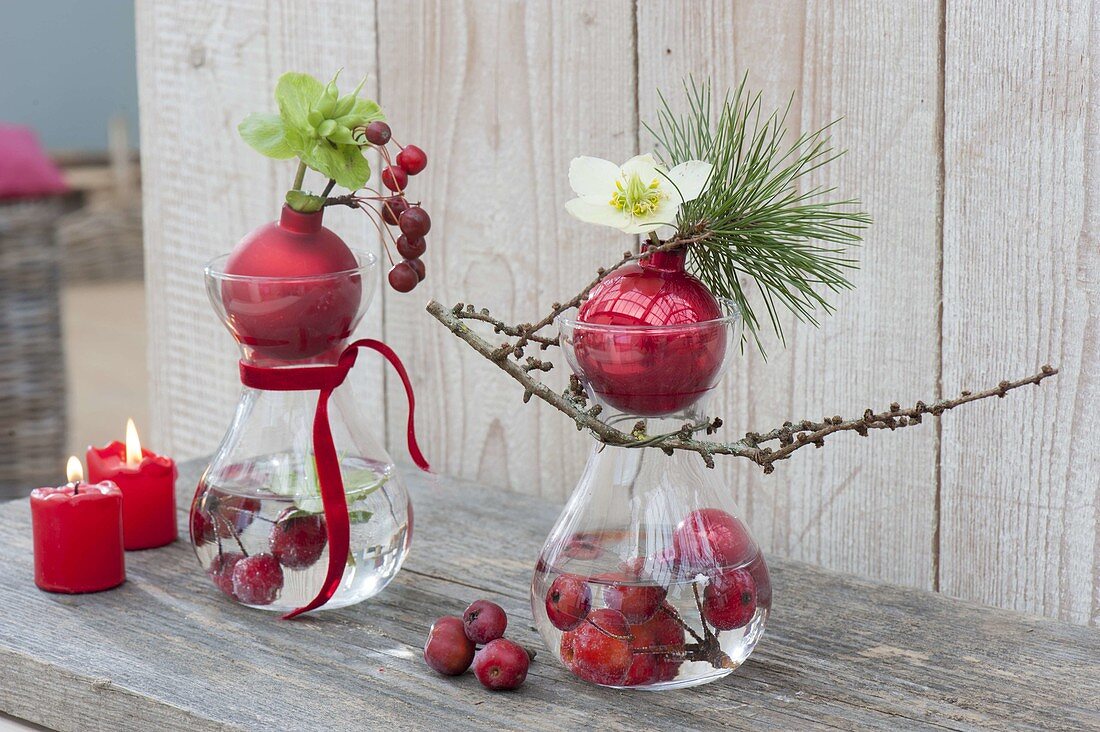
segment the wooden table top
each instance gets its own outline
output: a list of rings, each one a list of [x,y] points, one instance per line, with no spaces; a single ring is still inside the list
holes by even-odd
[[[510,615],[509,637],[542,650],[529,608],[528,585],[537,553],[560,508],[538,498],[494,491],[406,470],[416,510],[416,534],[408,563],[385,593],[357,606],[291,622],[233,604],[210,587],[185,540],[163,549],[127,554],[128,581],[115,591],[71,597],[40,592],[33,584],[28,501],[0,505],[0,711],[58,730],[286,730],[619,729],[1075,729],[1100,728],[1100,630],[960,602],[930,593],[870,582],[771,557],[775,601],[766,634],[752,657],[731,677],[702,687],[659,693],[606,690],[577,681],[545,652],[533,663],[525,687],[512,693],[488,693],[470,673],[454,680],[437,676],[422,662],[421,649],[429,625],[438,615],[459,614],[471,600],[484,596],[500,603]],[[199,467],[184,467],[179,486],[181,528]]]

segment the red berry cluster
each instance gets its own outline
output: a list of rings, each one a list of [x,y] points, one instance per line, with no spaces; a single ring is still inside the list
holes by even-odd
[[[548,621],[562,633],[559,650],[563,662],[576,677],[602,685],[623,686],[646,685],[674,679],[687,654],[684,619],[666,599],[667,590],[644,573],[644,566],[673,565],[678,575],[703,575],[706,579],[701,602],[701,619],[719,632],[744,627],[754,618],[758,602],[757,582],[751,571],[742,565],[756,552],[750,537],[736,518],[719,509],[702,509],[691,513],[674,530],[672,551],[662,557],[639,557],[621,564],[620,571],[585,577],[574,574],[559,574],[547,590],[544,605]],[[573,536],[564,553],[593,559],[603,553],[597,542],[587,535]],[[594,587],[602,588],[602,607],[594,607]]]
[[[472,665],[476,676],[482,685],[493,691],[518,689],[525,681],[532,655],[522,646],[503,637],[507,624],[506,612],[498,605],[486,600],[477,600],[466,609],[462,618],[447,616],[439,618],[431,627],[424,649],[424,661],[434,670],[444,675],[453,676],[461,675]]]
[[[268,537],[268,552],[248,555],[239,537],[259,515],[260,503],[258,499],[233,495],[219,496],[207,495],[191,516],[191,530],[194,543],[198,547],[208,541],[217,540],[219,552],[206,570],[215,585],[231,598],[248,605],[269,605],[275,601],[284,584],[284,569],[303,570],[313,566],[321,558],[327,543],[327,528],[323,515],[305,513],[293,508],[286,508],[272,524]],[[222,539],[235,539],[239,552],[223,550]]]
[[[418,204],[410,204],[405,195],[409,178],[423,171],[427,164],[427,157],[423,150],[414,145],[398,146],[400,150],[393,160],[387,147],[392,139],[391,129],[385,122],[375,121],[355,131],[370,145],[378,149],[386,164],[380,175],[381,182],[393,195],[379,196],[381,218],[390,227],[398,227],[401,233],[396,240],[387,228],[386,232],[402,259],[395,262],[383,235],[383,242],[392,265],[387,278],[391,287],[400,292],[409,292],[425,279],[426,271],[422,256],[426,250],[425,238],[432,224],[428,213]]]

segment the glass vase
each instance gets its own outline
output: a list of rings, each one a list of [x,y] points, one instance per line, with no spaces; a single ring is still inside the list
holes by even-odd
[[[771,585],[764,556],[741,520],[729,486],[694,452],[676,449],[671,456],[654,447],[615,447],[596,442],[573,493],[540,552],[531,587],[533,613],[539,631],[553,654],[577,677],[607,687],[654,690],[693,686],[725,677],[746,660],[763,634],[771,602]],[[560,341],[569,364],[588,395],[602,407],[601,418],[627,433],[651,437],[706,423],[707,400],[726,369],[740,320],[724,303],[730,315],[702,322],[662,326],[592,324],[559,318]]]
[[[329,538],[318,473],[318,456],[315,444],[319,389],[284,390],[243,387],[233,421],[195,491],[190,520],[191,538],[197,558],[215,586],[233,600],[252,607],[282,613],[302,608],[318,596],[329,572]],[[337,365],[368,304],[373,291],[375,258],[368,253],[355,253],[360,267],[338,273],[300,277],[248,277],[226,273],[226,256],[212,261],[205,270],[207,290],[216,312],[241,347],[242,380],[246,367],[256,367],[277,380],[286,370]],[[412,509],[405,487],[382,443],[362,424],[363,409],[381,409],[381,394],[357,395],[350,381],[336,387],[327,403],[327,417],[343,484],[350,527],[349,548],[338,585],[320,609],[333,609],[358,603],[381,591],[399,571],[411,543]]]

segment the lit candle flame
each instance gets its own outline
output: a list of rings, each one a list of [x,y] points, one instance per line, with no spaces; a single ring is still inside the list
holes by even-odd
[[[132,418],[127,420],[126,435],[126,464],[130,467],[134,467],[140,464],[143,458],[141,445],[135,425]]]
[[[81,462],[77,456],[70,456],[67,462],[66,471],[68,482],[73,484],[81,482],[83,479],[83,468]]]

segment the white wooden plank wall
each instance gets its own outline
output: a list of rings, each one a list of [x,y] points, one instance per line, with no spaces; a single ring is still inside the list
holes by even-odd
[[[658,86],[675,98],[686,73],[728,87],[745,73],[773,107],[795,92],[790,123],[805,130],[843,116],[835,142],[852,151],[825,176],[845,195],[859,195],[876,222],[867,237],[854,290],[835,299],[839,312],[818,330],[792,323],[786,350],[772,342],[768,362],[751,352],[734,365],[715,410],[728,423],[729,436],[796,418],[852,413],[998,381],[1051,361],[1064,372],[1039,390],[950,415],[941,424],[872,438],[839,438],[820,452],[801,454],[767,478],[731,459],[720,466],[765,549],[838,569],[1089,624],[1100,618],[1100,449],[1095,448],[1100,393],[1099,82],[1092,56],[1100,31],[1096,7],[1085,1],[1005,6],[992,0],[883,2],[586,0],[465,0],[187,3],[174,0],[138,0],[138,18],[153,412],[157,441],[183,457],[210,452],[227,424],[236,386],[231,344],[210,312],[201,283],[201,265],[275,212],[291,170],[255,156],[236,136],[235,125],[246,112],[271,106],[270,90],[279,72],[293,68],[323,76],[342,64],[347,79],[366,73],[400,140],[424,146],[431,162],[412,188],[433,215],[425,283],[410,296],[383,289],[363,329],[384,336],[406,360],[419,387],[419,425],[435,468],[492,484],[565,499],[590,447],[560,415],[540,405],[521,406],[519,391],[422,312],[425,300],[470,301],[515,321],[531,320],[625,248],[624,238],[572,221],[564,212],[568,160],[583,153],[621,160],[653,146],[638,120],[652,118]],[[358,385],[390,396],[363,407],[403,457],[404,397],[376,364],[363,363]],[[345,213],[332,224],[350,242],[377,249],[365,221]]]
[[[1100,617],[1098,499],[1100,492],[1100,448],[1095,437],[1100,431],[1100,226],[1100,168],[1100,7],[1088,2],[1023,2],[1008,13],[999,2],[949,2],[946,26],[943,377],[945,391],[963,383],[994,380],[1049,360],[1063,368],[1055,388],[1035,390],[1003,403],[984,405],[943,422],[941,587],[950,594],[1095,625]]]
[[[737,83],[748,68],[752,87],[767,89],[770,110],[785,105],[791,90],[799,89],[790,117],[792,126],[816,129],[843,115],[835,143],[853,150],[826,173],[841,197],[859,195],[876,223],[867,236],[854,291],[835,298],[840,315],[824,320],[820,329],[791,323],[786,350],[775,338],[768,343],[768,362],[752,351],[732,368],[725,395],[730,438],[748,429],[766,431],[786,420],[861,413],[868,405],[883,408],[895,399],[915,401],[935,393],[937,273],[936,164],[937,22],[935,7],[927,3],[887,4],[871,0],[859,3],[784,3],[776,14],[773,2],[676,4],[643,1],[639,15],[640,98],[643,115],[652,119],[656,97],[652,88],[672,89],[689,73],[710,75],[723,87]],[[751,464],[727,460],[722,469],[737,489],[750,526],[771,550],[835,568],[927,588],[932,588],[936,434],[932,428],[884,438],[873,450],[865,441],[841,439],[812,455],[801,455],[766,478]],[[696,68],[698,58],[714,59],[709,67]]]
[[[143,145],[143,198],[148,222],[145,239],[151,390],[152,444],[181,458],[211,453],[229,425],[239,388],[235,345],[214,315],[205,292],[201,268],[209,259],[229,251],[242,236],[259,224],[277,217],[282,199],[294,176],[290,163],[263,159],[240,140],[235,127],[250,111],[274,110],[273,82],[283,70],[296,69],[326,77],[343,65],[345,84],[369,74],[367,89],[377,90],[374,2],[359,0],[354,4],[355,22],[343,22],[350,8],[334,4],[235,0],[231,3],[137,2],[140,116]],[[326,220],[353,246],[378,253],[377,234],[364,218],[344,209],[326,213]],[[361,390],[378,392],[382,381],[381,362],[365,356],[353,376]],[[381,299],[372,306],[361,333],[381,334]],[[365,406],[364,415],[375,430],[384,429],[382,404]]]
[[[552,302],[579,290],[599,266],[631,245],[628,238],[573,221],[562,208],[571,193],[564,181],[570,158],[584,152],[625,160],[636,151],[636,125],[632,1],[589,3],[428,0],[379,4],[381,100],[401,141],[413,140],[429,151],[429,169],[410,184],[434,217],[427,253],[428,285],[406,297],[387,292],[386,337],[401,354],[407,354],[426,394],[419,422],[432,449],[429,457],[441,470],[526,492],[565,496],[589,446],[570,423],[547,406],[521,405],[522,391],[509,386],[496,370],[422,311],[429,295],[445,303],[472,302],[511,322],[531,321],[550,308]],[[390,443],[401,453],[405,406],[402,400],[390,399]],[[564,368],[551,377],[564,388]]]

